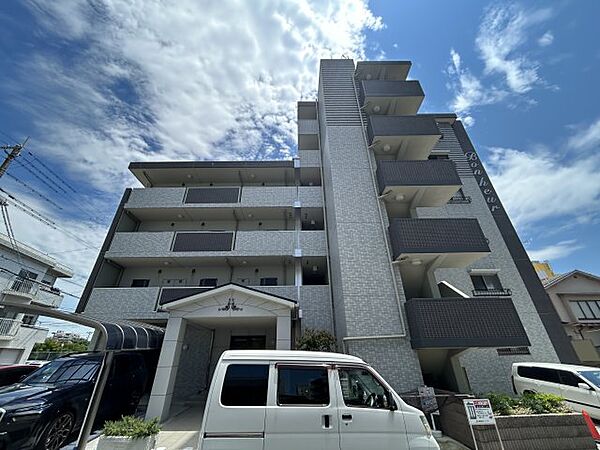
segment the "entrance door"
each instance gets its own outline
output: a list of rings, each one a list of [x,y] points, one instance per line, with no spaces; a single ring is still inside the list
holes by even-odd
[[[327,366],[306,364],[292,365],[282,365],[278,364],[274,367],[270,384],[272,393],[270,396],[266,414],[265,439],[264,450],[339,450],[339,424],[337,412],[337,404],[334,386],[333,370]]]
[[[229,349],[234,350],[264,350],[266,347],[266,336],[262,335],[256,335],[252,336],[231,336],[230,341],[230,345]]]
[[[387,449],[408,450],[408,443],[402,410],[390,410],[392,395],[368,369],[359,367],[338,367],[336,384],[339,398],[340,448],[344,450]]]

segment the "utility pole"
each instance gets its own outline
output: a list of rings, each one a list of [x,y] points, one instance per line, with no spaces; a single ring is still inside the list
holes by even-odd
[[[6,172],[11,162],[17,157],[18,157],[24,147],[29,139],[28,136],[22,144],[16,144],[11,146],[5,145],[0,146],[0,149],[2,149],[6,152],[6,156],[4,160],[0,166],[0,179]],[[10,150],[10,152],[7,151]]]

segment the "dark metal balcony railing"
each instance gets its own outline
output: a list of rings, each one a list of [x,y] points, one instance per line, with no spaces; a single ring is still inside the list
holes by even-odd
[[[405,306],[411,337],[412,347],[416,349],[425,348],[459,348],[482,347],[518,347],[531,345],[511,298],[504,297],[470,298],[445,298],[414,298],[407,301]]]
[[[459,218],[430,219],[426,218],[403,218],[391,220],[389,228],[391,243],[395,259],[405,253],[428,253],[432,254],[443,253],[490,253],[489,246],[477,219]]]
[[[419,97],[424,96],[424,93],[418,80],[407,81],[385,80],[366,80],[362,82],[362,88],[365,96],[382,97],[414,96]]]
[[[492,297],[499,296],[510,296],[512,295],[512,291],[510,289],[506,289],[502,288],[503,289],[473,289],[472,292],[473,296],[480,297],[488,296]]]
[[[441,136],[441,133],[433,117],[416,115],[412,116],[396,116],[374,115],[368,117],[367,128],[370,145],[376,137],[381,136]]]
[[[456,170],[454,162],[450,160],[438,160],[404,161],[383,160],[378,162],[377,175],[380,193],[382,193],[386,187],[395,186],[459,186],[462,184],[459,176]]]

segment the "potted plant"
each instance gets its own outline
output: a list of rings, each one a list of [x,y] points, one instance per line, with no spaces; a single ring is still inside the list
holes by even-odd
[[[103,430],[103,434],[99,439],[97,450],[150,450],[155,447],[156,437],[160,430],[157,418],[148,421],[132,416],[124,416],[120,420],[114,421],[106,421]]]

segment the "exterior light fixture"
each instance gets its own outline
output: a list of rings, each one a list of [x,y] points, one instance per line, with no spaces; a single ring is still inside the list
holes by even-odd
[[[375,105],[373,108],[373,112],[378,113],[380,112],[381,108],[379,105]]]
[[[383,147],[383,151],[385,152],[389,152],[391,150],[391,146],[389,144],[385,144]]]

